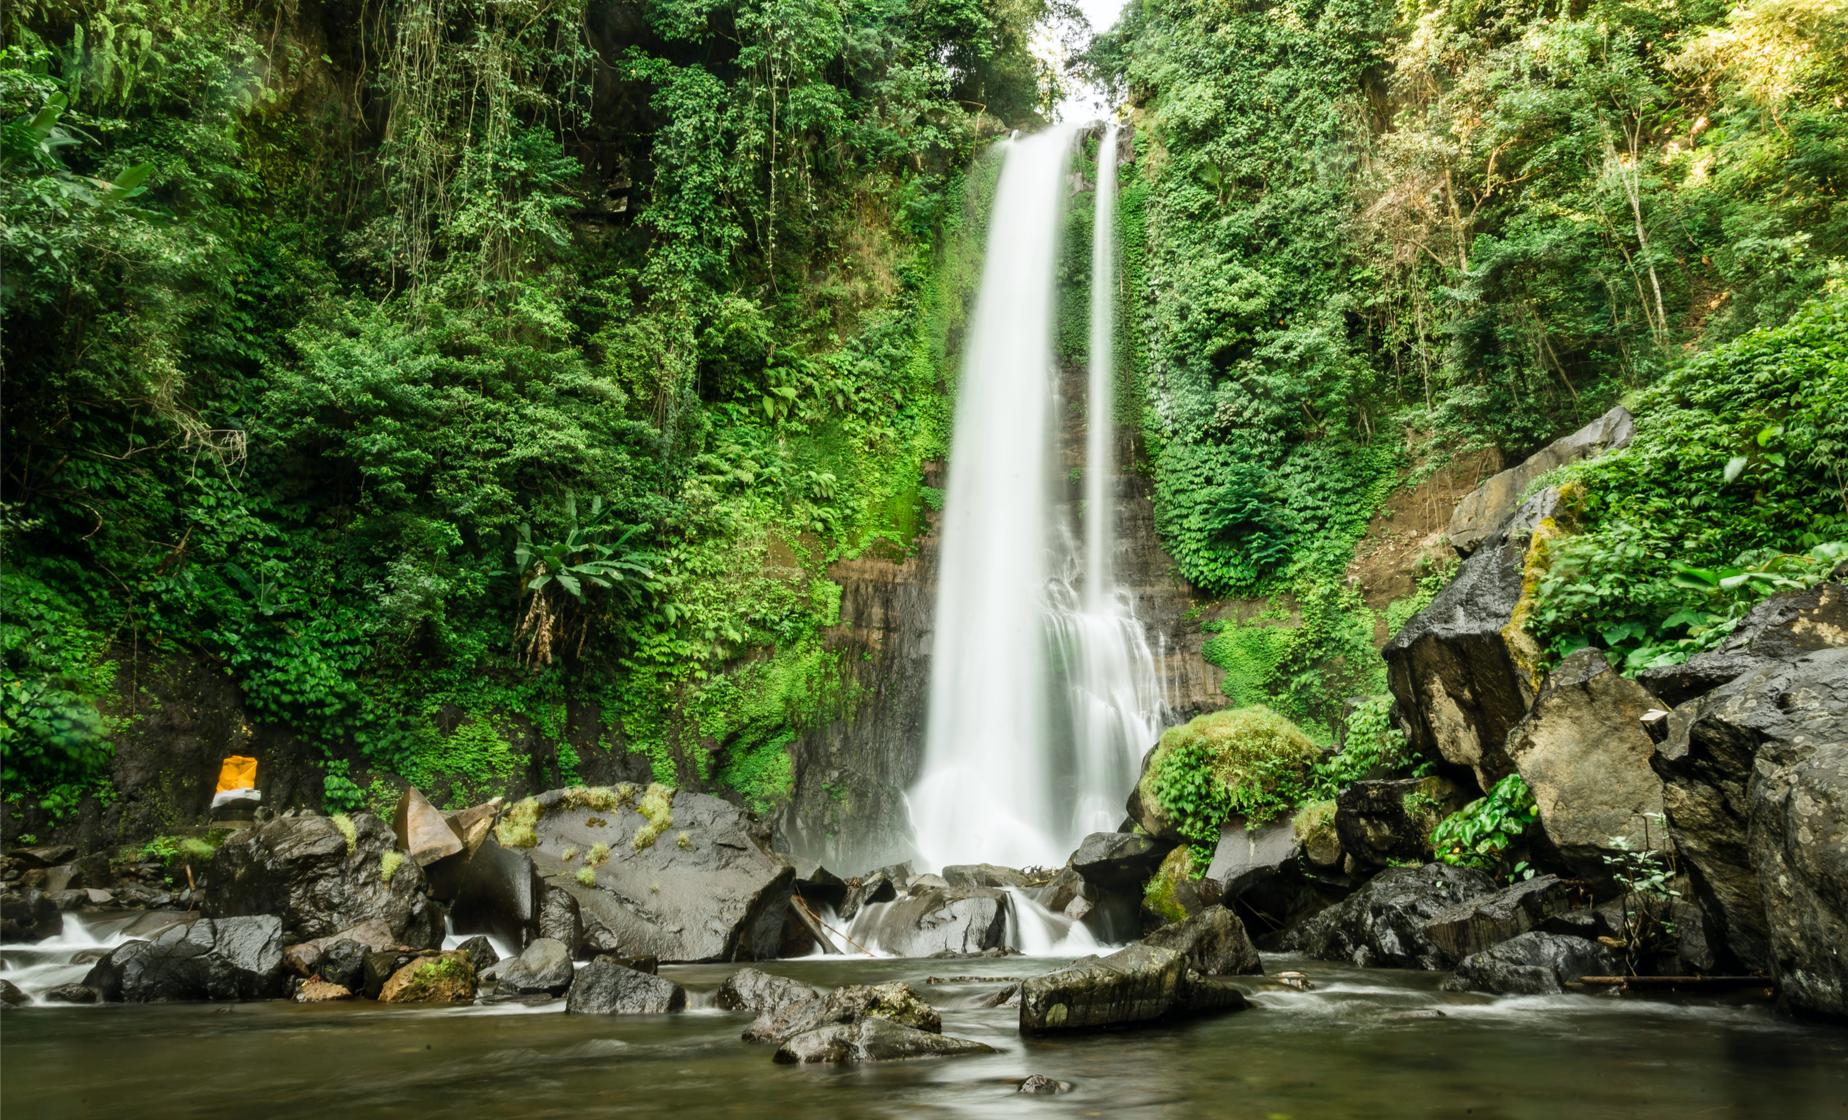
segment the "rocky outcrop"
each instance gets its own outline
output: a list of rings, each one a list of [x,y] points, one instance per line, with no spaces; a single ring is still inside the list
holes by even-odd
[[[1549,522],[1557,504],[1558,490],[1549,488],[1522,505],[1461,566],[1455,578],[1384,646],[1389,685],[1404,721],[1409,743],[1417,754],[1471,771],[1484,790],[1514,769],[1504,747],[1509,730],[1524,717],[1539,688],[1540,648],[1519,624],[1527,554],[1532,537]]]
[[[982,1043],[905,1026],[874,1016],[851,1023],[825,1026],[794,1036],[781,1044],[774,1055],[776,1062],[794,1064],[823,1063],[854,1063],[995,1053],[994,1048]]]
[[[1655,696],[1611,668],[1600,650],[1586,649],[1572,654],[1549,674],[1529,713],[1511,731],[1506,746],[1509,757],[1533,793],[1544,833],[1567,867],[1579,877],[1608,880],[1607,858],[1616,850],[1612,838],[1625,837],[1631,848],[1668,847],[1668,837],[1648,822],[1662,813],[1662,780],[1650,766],[1655,744],[1643,728],[1642,717],[1658,705]]]
[[[1577,431],[1557,439],[1517,465],[1495,475],[1464,497],[1454,508],[1446,535],[1459,554],[1468,556],[1486,542],[1517,505],[1526,489],[1544,474],[1560,466],[1627,445],[1634,432],[1634,421],[1626,409],[1619,405]]]
[[[855,924],[855,936],[887,953],[902,957],[926,957],[941,953],[972,954],[1005,946],[1010,898],[999,889],[914,886],[910,892],[865,915]]]
[[[464,1003],[472,1001],[476,995],[477,978],[473,963],[468,954],[457,949],[422,956],[402,966],[387,979],[376,997],[380,1003],[396,1004],[427,1003]]]
[[[659,1014],[683,1010],[686,1005],[686,992],[679,984],[656,975],[634,969],[607,958],[597,958],[584,966],[570,984],[565,1011],[574,1014]]]
[[[1473,869],[1435,863],[1416,868],[1388,868],[1346,899],[1290,930],[1281,940],[1281,947],[1325,960],[1348,960],[1360,966],[1438,969],[1452,967],[1457,957],[1426,934],[1425,925],[1455,905],[1493,893],[1496,884],[1486,875]]]
[[[555,790],[507,807],[496,830],[500,845],[528,856],[550,891],[562,891],[576,900],[585,950],[622,956],[652,956],[664,961],[715,961],[761,959],[775,956],[780,945],[794,869],[767,847],[763,836],[743,810],[708,794],[622,787]]]
[[[1364,867],[1378,868],[1425,860],[1431,855],[1431,833],[1444,818],[1462,807],[1467,799],[1456,784],[1438,776],[1419,778],[1360,781],[1341,791],[1336,800],[1334,828],[1342,850]]]
[[[211,918],[273,913],[280,917],[285,938],[301,942],[330,935],[374,918],[384,921],[401,944],[422,948],[440,945],[444,922],[439,908],[426,896],[423,871],[398,848],[390,826],[371,814],[360,813],[348,818],[330,818],[310,814],[280,817],[229,837],[216,851],[209,866],[210,887],[204,909]]]
[[[1424,924],[1424,935],[1453,959],[1461,959],[1533,929],[1546,919],[1566,911],[1572,903],[1572,896],[1565,883],[1550,875],[1543,875],[1508,887],[1485,896],[1467,900],[1440,912]]]
[[[1848,941],[1848,648],[1833,648],[1756,669],[1674,712],[1672,730],[1653,760],[1665,782],[1664,801],[1680,864],[1690,873],[1699,901],[1735,958],[1747,968],[1767,970],[1777,978],[1782,997],[1798,1010],[1848,1017],[1848,960],[1840,951]]]
[[[236,1000],[274,998],[283,994],[282,923],[274,916],[243,916],[200,920],[172,927],[150,940],[130,941],[112,950],[94,965],[82,982],[110,1001],[149,1002],[200,1000]]]
[[[1617,974],[1621,967],[1612,953],[1597,942],[1569,936],[1536,931],[1528,932],[1471,955],[1461,961],[1444,987],[1453,991],[1481,991],[1502,994],[1551,994],[1563,992],[1564,985],[1586,975],[1605,976]]]
[[[561,995],[572,985],[574,972],[570,950],[561,942],[548,938],[540,938],[533,941],[518,955],[499,965],[494,977],[498,991],[521,995]]]
[[[1646,670],[1637,675],[1639,682],[1668,706],[1682,705],[1748,672],[1824,649],[1848,646],[1848,584],[1841,583],[1839,578],[1808,589],[1773,595],[1751,609],[1721,645],[1677,665]]]
[[[62,917],[58,907],[49,895],[37,889],[8,889],[0,893],[0,941],[12,943],[41,941],[56,934],[62,929]]]

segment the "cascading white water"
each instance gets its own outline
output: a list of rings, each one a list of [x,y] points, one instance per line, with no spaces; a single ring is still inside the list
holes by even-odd
[[[1061,814],[1045,772],[1050,723],[1042,596],[1049,572],[1053,378],[1054,266],[1071,130],[1056,128],[1008,142],[989,220],[984,270],[964,346],[946,492],[925,754],[921,778],[908,797],[920,855],[929,864],[994,861],[1019,866],[1051,859]]]
[[[1053,514],[1056,372],[1052,348],[1055,268],[1071,130],[1059,128],[1008,142],[991,214],[985,267],[964,347],[946,498],[926,748],[921,778],[909,796],[920,856],[927,865],[990,862],[1019,867],[1059,864],[1087,832],[1114,828],[1141,751],[1152,742],[1163,712],[1159,673],[1127,592],[1115,585],[1112,567],[1116,478],[1113,452],[1115,127],[1110,127],[1100,146],[1093,280],[1084,549],[1073,548],[1071,526]]]

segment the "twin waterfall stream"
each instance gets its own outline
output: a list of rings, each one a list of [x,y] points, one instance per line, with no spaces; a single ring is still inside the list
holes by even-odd
[[[1058,867],[1086,834],[1116,828],[1140,758],[1159,731],[1165,707],[1157,661],[1130,597],[1112,578],[1117,490],[1115,403],[1115,215],[1117,128],[1111,124],[1099,140],[1092,243],[1083,504],[1076,516],[1060,503],[1059,420],[1064,413],[1054,349],[1058,252],[1076,129],[1061,127],[1007,141],[989,221],[984,268],[963,351],[948,475],[925,751],[921,777],[908,796],[920,860],[928,868],[984,862],[1016,867]],[[1029,952],[1089,938],[1086,930],[1016,895],[1010,941]]]

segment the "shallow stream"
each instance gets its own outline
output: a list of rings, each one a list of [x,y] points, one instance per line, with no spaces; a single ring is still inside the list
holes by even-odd
[[[1467,1117],[1473,1120],[1758,1117],[1799,1120],[1848,1117],[1848,1029],[1789,1024],[1760,1002],[1677,1002],[1585,995],[1503,998],[1440,992],[1441,974],[1364,970],[1267,955],[1268,972],[1300,968],[1318,987],[1299,993],[1254,976],[1255,1010],[1170,1027],[1049,1040],[1022,1039],[1013,1009],[972,1006],[1008,979],[1061,964],[1051,959],[781,961],[759,966],[821,986],[904,978],[943,1010],[945,1033],[985,1041],[1001,1052],[993,1056],[834,1068],[777,1066],[768,1047],[738,1040],[750,1017],[710,1008],[711,993],[735,965],[679,966],[662,970],[688,988],[694,1008],[679,1015],[624,1018],[566,1016],[561,1002],[453,1009],[397,1008],[367,1003],[25,1007],[1,1015],[0,1112],[8,1118],[123,1115],[145,1118],[247,1116],[284,1117],[748,1117],[754,1120],[955,1116],[1325,1118]],[[1074,1091],[1057,1097],[1016,1095],[1015,1082],[1034,1072],[1073,1083]],[[929,976],[989,979],[929,985]]]

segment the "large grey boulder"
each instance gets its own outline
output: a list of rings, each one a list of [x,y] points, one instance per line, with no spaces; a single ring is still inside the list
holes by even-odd
[[[1677,665],[1646,670],[1638,675],[1638,681],[1668,706],[1678,706],[1744,674],[1773,663],[1792,661],[1804,654],[1848,645],[1848,586],[1836,579],[1807,589],[1776,594],[1751,608],[1721,645]]]
[[[656,975],[636,970],[606,958],[598,958],[585,965],[570,985],[566,1011],[575,1014],[657,1014],[684,1010],[687,995],[681,985]]]
[[[1179,951],[1189,968],[1203,975],[1241,975],[1262,973],[1263,969],[1258,953],[1241,920],[1226,907],[1214,906],[1182,921],[1159,928],[1142,939],[1142,944]]]
[[[1173,841],[1159,841],[1145,835],[1118,832],[1114,833],[1094,833],[1087,836],[1069,858],[1067,866],[1088,882],[1107,890],[1139,890],[1174,846]]]
[[[1777,978],[1782,997],[1797,1010],[1848,1017],[1848,893],[1848,648],[1831,648],[1755,670],[1674,711],[1670,735],[1655,754],[1654,765],[1665,781],[1664,802],[1680,865],[1688,871],[1699,903],[1735,958],[1746,968],[1767,970]]]
[[[93,966],[82,982],[110,1001],[151,1002],[198,1000],[242,1000],[280,997],[284,990],[281,920],[273,916],[245,916],[216,919],[207,918],[170,928],[150,940],[130,941],[112,950]]]
[[[1453,952],[1434,941],[1425,929],[1427,923],[1458,904],[1493,893],[1497,886],[1485,873],[1472,869],[1436,863],[1416,868],[1388,868],[1355,893],[1288,931],[1280,942],[1281,948],[1328,960],[1346,960],[1362,966],[1437,969],[1452,967],[1457,959]]]
[[[1342,850],[1364,867],[1387,867],[1430,858],[1432,830],[1447,816],[1461,808],[1468,799],[1456,784],[1439,776],[1416,778],[1360,781],[1338,793],[1333,825]]]
[[[1634,434],[1633,417],[1619,405],[1577,431],[1555,440],[1517,465],[1497,473],[1463,498],[1454,509],[1445,535],[1459,554],[1467,556],[1478,549],[1517,506],[1524,491],[1541,476],[1560,466],[1624,446]]]
[[[1641,718],[1659,703],[1647,690],[1612,669],[1600,650],[1586,649],[1572,654],[1553,670],[1526,717],[1511,730],[1506,751],[1533,794],[1544,833],[1569,868],[1581,877],[1605,882],[1610,877],[1606,859],[1616,853],[1613,837],[1625,837],[1632,848],[1668,849],[1671,842],[1657,823],[1663,810],[1662,780],[1650,766],[1655,744],[1645,730]]]
[[[1480,788],[1487,789],[1514,769],[1503,747],[1510,729],[1525,715],[1540,687],[1542,650],[1520,624],[1527,550],[1537,530],[1549,532],[1559,496],[1556,488],[1545,490],[1521,506],[1461,566],[1454,580],[1382,647],[1390,686],[1415,753],[1473,771]]]
[[[812,987],[790,978],[747,967],[738,970],[721,983],[714,996],[715,1005],[726,1010],[751,1012],[768,1020],[787,1016],[797,1009],[818,1011],[825,997]]]
[[[507,807],[495,832],[501,847],[523,852],[536,867],[548,890],[563,891],[576,900],[585,951],[674,962],[747,960],[774,957],[781,943],[794,869],[770,850],[746,812],[716,797],[655,787],[625,787],[553,790]]]
[[[424,872],[396,846],[391,826],[369,813],[335,819],[312,814],[277,818],[231,836],[218,848],[211,861],[204,909],[208,918],[272,914],[281,918],[283,934],[291,943],[325,937],[375,918],[384,921],[400,944],[421,948],[439,946],[445,926],[441,909],[426,896]]]
[[[1500,994],[1553,994],[1563,992],[1565,984],[1577,981],[1581,976],[1611,976],[1620,972],[1619,963],[1611,951],[1594,941],[1533,930],[1473,954],[1461,961],[1444,988],[1453,991],[1482,991]]]
[[[1002,890],[924,887],[897,898],[855,924],[855,936],[880,951],[901,957],[925,957],[940,954],[973,954],[1005,946],[1010,899]]]
[[[1065,968],[1030,978],[1021,984],[1019,1025],[1022,1034],[1047,1034],[1139,1025],[1214,1011],[1236,1010],[1247,1006],[1243,990],[1219,977],[1208,976],[1191,967],[1184,952],[1144,941],[1104,956],[1086,957]]]
[[[495,974],[497,988],[504,992],[522,995],[560,995],[573,985],[574,970],[569,949],[560,941],[540,937],[527,946],[518,956],[500,964]]]
[[[1553,875],[1543,875],[1510,886],[1489,895],[1467,900],[1440,912],[1424,924],[1425,936],[1454,959],[1461,959],[1524,933],[1551,917],[1566,912],[1572,904],[1572,896],[1566,885]]]
[[[1291,819],[1287,817],[1272,821],[1255,829],[1248,829],[1243,818],[1235,816],[1224,825],[1204,877],[1219,883],[1222,897],[1236,897],[1255,884],[1273,876],[1296,860],[1301,846]]]
[[[759,1017],[742,1035],[746,1040],[784,1042],[798,1035],[826,1026],[855,1023],[870,1018],[877,1018],[929,1033],[941,1032],[941,1016],[906,983],[893,981],[874,985],[850,985],[835,989],[818,1000],[787,999],[761,1010]]]
[[[773,1057],[779,1063],[854,1063],[995,1053],[994,1048],[982,1043],[905,1026],[880,1018],[868,1018],[847,1024],[831,1024],[796,1035],[781,1044]]]

